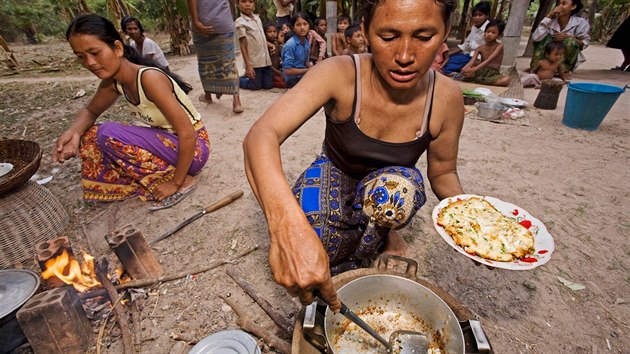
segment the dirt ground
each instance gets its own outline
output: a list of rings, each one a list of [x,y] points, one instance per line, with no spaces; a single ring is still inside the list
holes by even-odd
[[[467,118],[460,141],[459,172],[466,193],[493,196],[520,206],[542,221],[555,239],[555,252],[548,264],[529,271],[492,270],[475,264],[449,247],[433,228],[430,213],[438,201],[429,189],[428,202],[402,234],[410,244],[409,256],[419,262],[419,274],[430,279],[469,307],[479,318],[497,353],[630,353],[630,250],[627,239],[630,229],[630,103],[628,93],[622,95],[597,131],[569,129],[561,124],[567,88],[563,88],[557,109],[548,112],[530,107],[539,91],[526,89],[528,126],[505,125]],[[54,179],[47,186],[62,202],[71,219],[66,232],[75,247],[87,247],[80,225],[84,225],[99,257],[109,249],[103,237],[109,230],[128,224],[136,225],[150,241],[212,202],[238,189],[245,191],[244,197],[228,206],[198,220],[153,248],[166,273],[182,272],[228,258],[258,244],[260,249],[230,265],[256,288],[281,313],[292,319],[301,306],[273,281],[267,263],[268,240],[265,221],[244,175],[241,143],[248,129],[271,103],[282,94],[282,90],[254,92],[242,90],[243,114],[233,115],[229,97],[210,105],[196,104],[209,131],[212,148],[211,159],[198,178],[198,191],[173,208],[153,213],[147,211],[147,204],[136,199],[107,204],[82,202],[78,160],[54,167],[46,153],[38,174],[43,177],[54,174]],[[12,45],[18,59],[33,70],[13,76],[0,71],[0,137],[36,140],[48,154],[58,136],[95,91],[97,79],[71,61],[71,50],[64,41],[34,46]],[[176,332],[198,340],[218,330],[237,328],[236,316],[218,296],[230,294],[247,310],[249,316],[271,329],[274,324],[225,272],[226,266],[191,277],[146,288],[146,295],[141,300],[142,338],[141,353],[168,353],[175,343],[169,336]],[[325,124],[321,110],[281,147],[287,181],[293,182],[320,151]],[[574,81],[599,82],[622,86],[630,82],[630,74],[607,70],[621,62],[621,52],[595,44],[584,51],[588,61],[574,74]],[[194,86],[193,98],[202,93],[194,57],[168,57],[172,68]],[[105,353],[121,353],[123,347],[115,329],[103,339]],[[120,102],[106,113],[105,119],[129,120],[126,108]],[[575,291],[563,286],[558,276],[583,285],[585,289]],[[51,71],[29,60],[36,58],[39,63],[53,63]],[[519,57],[517,69],[523,70],[529,61]],[[72,99],[81,88],[88,95]],[[427,162],[422,157],[419,166],[424,172]]]

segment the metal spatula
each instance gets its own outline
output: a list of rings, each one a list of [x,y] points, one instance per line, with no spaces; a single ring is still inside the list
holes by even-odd
[[[402,354],[411,353],[422,353],[428,351],[430,340],[425,334],[418,332],[406,330],[395,330],[390,336],[388,341],[381,336],[363,320],[359,317],[342,302],[340,312],[343,315],[377,340],[386,347],[388,353],[398,353]],[[324,300],[320,293],[316,288],[313,292],[317,298]]]

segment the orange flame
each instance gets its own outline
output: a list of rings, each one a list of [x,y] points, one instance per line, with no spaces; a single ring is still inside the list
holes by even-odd
[[[65,248],[60,255],[45,262],[45,271],[42,272],[42,278],[45,280],[55,276],[67,284],[72,285],[79,292],[85,292],[87,289],[101,285],[96,279],[94,267],[94,257],[87,254],[83,255],[84,261],[81,265],[77,260],[69,256]]]

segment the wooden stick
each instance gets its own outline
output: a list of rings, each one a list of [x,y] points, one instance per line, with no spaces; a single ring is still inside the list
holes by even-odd
[[[105,290],[106,290],[111,302],[115,317],[120,329],[123,345],[123,350],[125,354],[134,354],[132,343],[132,334],[128,324],[128,316],[119,300],[118,292],[110,281],[107,276],[108,262],[104,256],[100,262],[97,262],[95,269],[96,275]]]
[[[225,271],[267,314],[279,328],[281,337],[288,339],[292,337],[292,325],[284,315],[279,313],[274,307],[255,290],[253,286],[242,277],[233,268],[229,268]]]
[[[142,344],[142,330],[140,321],[140,317],[138,307],[138,303],[137,305],[138,300],[131,301],[131,316],[133,324],[133,344],[135,352],[140,352]]]
[[[117,291],[131,288],[138,288],[147,286],[162,282],[170,281],[186,277],[190,274],[199,274],[216,268],[225,264],[234,262],[234,261],[247,255],[258,249],[258,245],[254,245],[253,247],[227,260],[223,260],[215,262],[207,266],[202,267],[181,272],[175,274],[165,275],[158,278],[144,279],[136,280],[120,284],[114,286]],[[100,296],[105,296],[108,292],[104,289],[94,289],[87,293],[77,294],[81,300],[84,300]]]
[[[173,332],[168,336],[172,339],[177,341],[181,341],[185,342],[189,344],[197,344],[198,340],[189,336],[185,334],[174,332]]]
[[[254,245],[253,247],[229,259],[218,261],[215,262],[206,266],[177,273],[163,276],[156,278],[140,279],[120,284],[116,286],[117,291],[129,288],[134,288],[143,287],[159,283],[183,278],[190,274],[199,274],[213,269],[228,263],[231,263],[238,259],[247,255],[258,249],[258,245]]]
[[[237,323],[242,329],[255,335],[263,339],[268,343],[270,347],[275,348],[279,353],[290,354],[291,352],[291,346],[286,342],[265,329],[263,327],[247,317],[244,310],[232,299],[219,295],[219,297],[231,307],[238,316]]]

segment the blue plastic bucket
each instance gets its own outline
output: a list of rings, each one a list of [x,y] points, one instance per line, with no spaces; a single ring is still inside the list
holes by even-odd
[[[620,87],[604,84],[577,82],[579,83],[570,82],[568,85],[568,91],[564,111],[562,123],[567,127],[589,130],[596,130],[599,126],[620,95],[625,91],[626,87]]]

